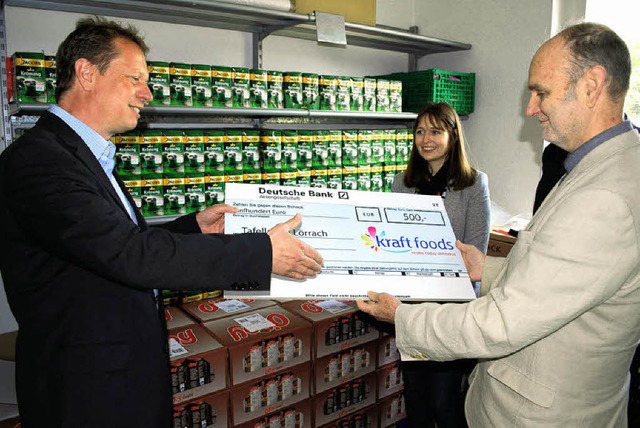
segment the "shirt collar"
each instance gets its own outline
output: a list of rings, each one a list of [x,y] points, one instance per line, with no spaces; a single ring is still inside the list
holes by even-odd
[[[595,136],[582,145],[572,153],[569,153],[564,162],[564,167],[567,173],[574,169],[583,158],[594,149],[603,143],[615,137],[633,129],[631,122],[626,120],[612,127]]]
[[[48,111],[61,119],[77,133],[98,161],[107,174],[111,174],[113,167],[113,160],[116,148],[114,144],[110,141],[105,139],[101,136],[93,129],[71,114],[57,105],[53,104],[49,107]]]

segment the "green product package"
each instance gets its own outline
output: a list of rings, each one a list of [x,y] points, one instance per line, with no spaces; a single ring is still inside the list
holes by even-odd
[[[358,130],[358,166],[365,166],[369,167],[372,162],[372,132],[369,130]]]
[[[323,75],[319,77],[319,90],[320,106],[320,110],[327,110],[336,111],[336,103],[337,81],[335,76]]]
[[[299,136],[297,130],[286,130],[282,132],[282,153],[281,158],[282,166],[281,171],[285,173],[290,172],[296,172],[298,168],[298,142]],[[283,178],[290,178],[288,175]],[[294,176],[294,182],[295,180],[295,174]]]
[[[55,93],[57,77],[56,66],[56,57],[51,55],[46,55],[44,65],[45,70],[46,88],[46,95],[48,103],[56,103]]]
[[[284,108],[298,109],[303,108],[302,79],[302,73],[298,72],[285,72],[283,75]]]
[[[336,110],[341,111],[351,111],[350,103],[351,105],[351,90],[352,82],[351,77],[340,76],[336,78]]]
[[[302,104],[303,108],[311,110],[319,110],[319,80],[317,74],[309,73],[302,73],[301,81],[302,93]]]
[[[233,72],[230,67],[220,66],[212,66],[211,70],[212,84],[212,105],[216,107],[233,107]]]
[[[388,166],[385,166],[383,170],[383,191],[386,192],[392,192],[392,187],[396,174],[396,170],[395,165],[391,166],[392,165]]]
[[[318,168],[320,169],[313,168],[311,172],[310,187],[317,188],[327,188],[327,169]]]
[[[370,191],[378,192],[382,191],[384,186],[383,179],[383,168],[380,166],[376,166],[371,168],[370,177]]]
[[[351,77],[350,98],[350,111],[363,111],[364,105],[364,78],[360,77]]]
[[[155,179],[153,180],[145,180],[141,188],[141,211],[143,216],[146,217],[160,216],[165,215],[164,206],[164,192],[161,179]]]
[[[390,103],[389,80],[385,79],[377,79],[376,84],[376,111],[381,112],[389,112]]]
[[[382,130],[383,134],[384,158],[384,165],[391,165],[395,166],[396,162],[396,131],[393,129]]]
[[[140,144],[140,155],[141,177],[144,180],[161,179],[163,174],[163,161],[162,152],[164,143],[166,140],[166,136],[163,131],[157,130],[143,130],[142,141]]]
[[[154,61],[148,61],[147,66],[149,77],[147,84],[152,95],[152,99],[149,104],[152,105],[171,105],[171,97],[169,64],[168,62]]]
[[[406,165],[409,159],[413,144],[413,136],[410,130],[406,129],[396,130],[396,165]]]
[[[343,166],[342,183],[342,188],[348,190],[358,190],[358,168],[355,166]]]
[[[43,53],[39,52],[16,52],[13,56],[14,72],[16,88],[15,92],[18,102],[25,103],[46,103],[47,99],[45,65],[45,57]]]
[[[182,180],[177,179],[175,184],[168,184],[163,186],[164,208],[164,215],[181,215],[186,213],[185,204],[185,189]]]
[[[225,174],[228,178],[228,181],[237,182],[242,181],[243,171],[242,137],[242,131],[238,130],[227,130],[226,140],[224,146],[224,168]]]
[[[342,130],[342,162],[343,166],[358,166],[358,130]]]
[[[308,130],[298,130],[298,143],[297,150],[298,156],[297,161],[298,179],[299,185],[310,185],[310,176],[313,163],[313,148],[316,138],[316,131]]]
[[[326,180],[327,184],[327,188],[336,189],[342,189],[342,168],[329,168],[327,171],[327,178]]]
[[[282,164],[281,160],[282,148],[282,132],[277,130],[262,130],[260,136],[260,148],[263,165],[263,172],[266,174],[277,174],[278,180]],[[271,178],[268,175],[267,178]]]
[[[265,109],[268,108],[268,99],[267,76],[267,70],[262,70],[252,69],[250,72],[250,96],[249,103],[251,108],[261,108]]]
[[[184,144],[184,169],[185,177],[203,177],[205,172],[204,149],[204,130],[186,130],[186,140]]]
[[[220,176],[224,176],[224,158],[225,148],[226,132],[223,130],[204,130],[203,145],[205,175]]]
[[[303,187],[309,187],[311,184],[311,171],[310,169],[304,170],[300,170],[299,168],[297,178],[297,185]]]
[[[171,105],[180,106],[193,106],[192,91],[192,72],[190,64],[172,62],[169,65],[170,93],[171,101]]]
[[[370,130],[371,140],[371,165],[384,165],[384,135],[382,130]]]
[[[202,64],[191,64],[192,82],[192,92],[193,106],[197,106],[212,107],[212,89],[211,66]]]
[[[358,167],[357,180],[358,186],[357,190],[366,191],[371,191],[371,174],[370,167]]]
[[[268,103],[268,108],[273,109],[280,109],[284,108],[283,76],[283,72],[270,70],[267,73],[267,81]]]
[[[363,98],[364,102],[363,107],[363,111],[373,112],[377,111],[376,108],[376,78],[364,78],[363,85]]]
[[[316,132],[316,138],[313,147],[312,170],[326,170],[328,167],[328,152],[330,135],[328,130],[320,130]]]
[[[232,84],[233,101],[233,107],[242,108],[250,108],[250,92],[249,88],[250,84],[250,72],[248,68],[240,67],[232,67],[233,85]]]
[[[328,155],[328,168],[342,168],[342,130],[329,130]]]
[[[260,183],[261,178],[261,174],[260,139],[260,130],[242,130],[242,136],[243,168],[244,181],[247,182]]]
[[[184,158],[184,148],[187,141],[187,137],[185,132],[181,130],[167,130],[165,133],[166,139],[162,146],[163,174],[163,178],[184,178],[185,171]]]
[[[204,176],[200,177],[186,178],[184,187],[185,209],[186,213],[197,212],[206,209],[206,202],[205,191]]]
[[[389,112],[402,112],[402,81],[394,80],[389,80]]]
[[[124,133],[115,135],[112,139],[116,147],[115,160],[115,168],[119,175],[123,181],[130,180],[141,180],[140,149],[140,145],[142,138],[141,133],[137,131],[130,131]]]
[[[205,205],[208,207],[225,201],[225,185],[224,176],[209,176],[205,178],[204,188],[205,194]]]

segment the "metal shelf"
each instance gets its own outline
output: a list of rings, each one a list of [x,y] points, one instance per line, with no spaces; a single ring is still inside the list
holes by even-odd
[[[266,123],[270,120],[279,123],[284,123],[278,119],[283,119],[285,124],[289,118],[295,123],[299,121],[303,123],[321,123],[328,121],[355,123],[359,121],[390,122],[409,122],[414,120],[418,114],[409,112],[401,112],[397,113],[387,112],[328,111],[324,110],[289,109],[226,108],[214,107],[162,106],[146,106],[141,112],[141,117],[140,121],[142,126],[150,122],[156,123],[161,127],[176,125],[183,128],[186,123],[190,127],[217,124],[227,125],[252,123],[241,119],[254,119],[260,121],[256,123]],[[10,103],[10,113],[14,116],[25,115],[29,116],[38,115],[47,110],[50,104],[42,103]]]
[[[125,18],[193,25],[253,33],[263,37],[270,34],[309,40],[316,40],[315,14],[300,14],[207,0],[28,0],[5,0],[5,5],[40,9],[114,16]],[[369,26],[346,22],[345,27],[348,45],[406,53],[418,56],[472,49],[470,44],[420,35],[401,29],[382,26]]]

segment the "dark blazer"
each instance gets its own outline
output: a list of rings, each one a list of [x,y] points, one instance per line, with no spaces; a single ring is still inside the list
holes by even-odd
[[[162,306],[154,298],[153,288],[178,290],[197,289],[236,288],[242,283],[264,288],[269,286],[272,257],[268,234],[222,235],[202,235],[192,214],[162,228],[149,228],[140,214],[136,213],[139,226],[131,220],[99,163],[76,133],[55,115],[46,112],[35,126],[0,154],[0,266],[10,307],[18,323],[16,383],[20,412],[25,428],[42,426],[115,427],[166,427],[170,426],[171,396],[167,342]]]

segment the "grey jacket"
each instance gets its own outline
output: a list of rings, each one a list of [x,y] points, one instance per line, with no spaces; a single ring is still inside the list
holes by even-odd
[[[478,171],[475,183],[471,186],[462,190],[456,190],[448,189],[444,199],[444,205],[452,226],[453,231],[456,238],[466,244],[471,244],[486,253],[488,245],[490,226],[490,200],[487,174]],[[392,192],[399,193],[415,193],[415,187],[408,188],[404,183],[404,172],[396,175],[392,187]]]

